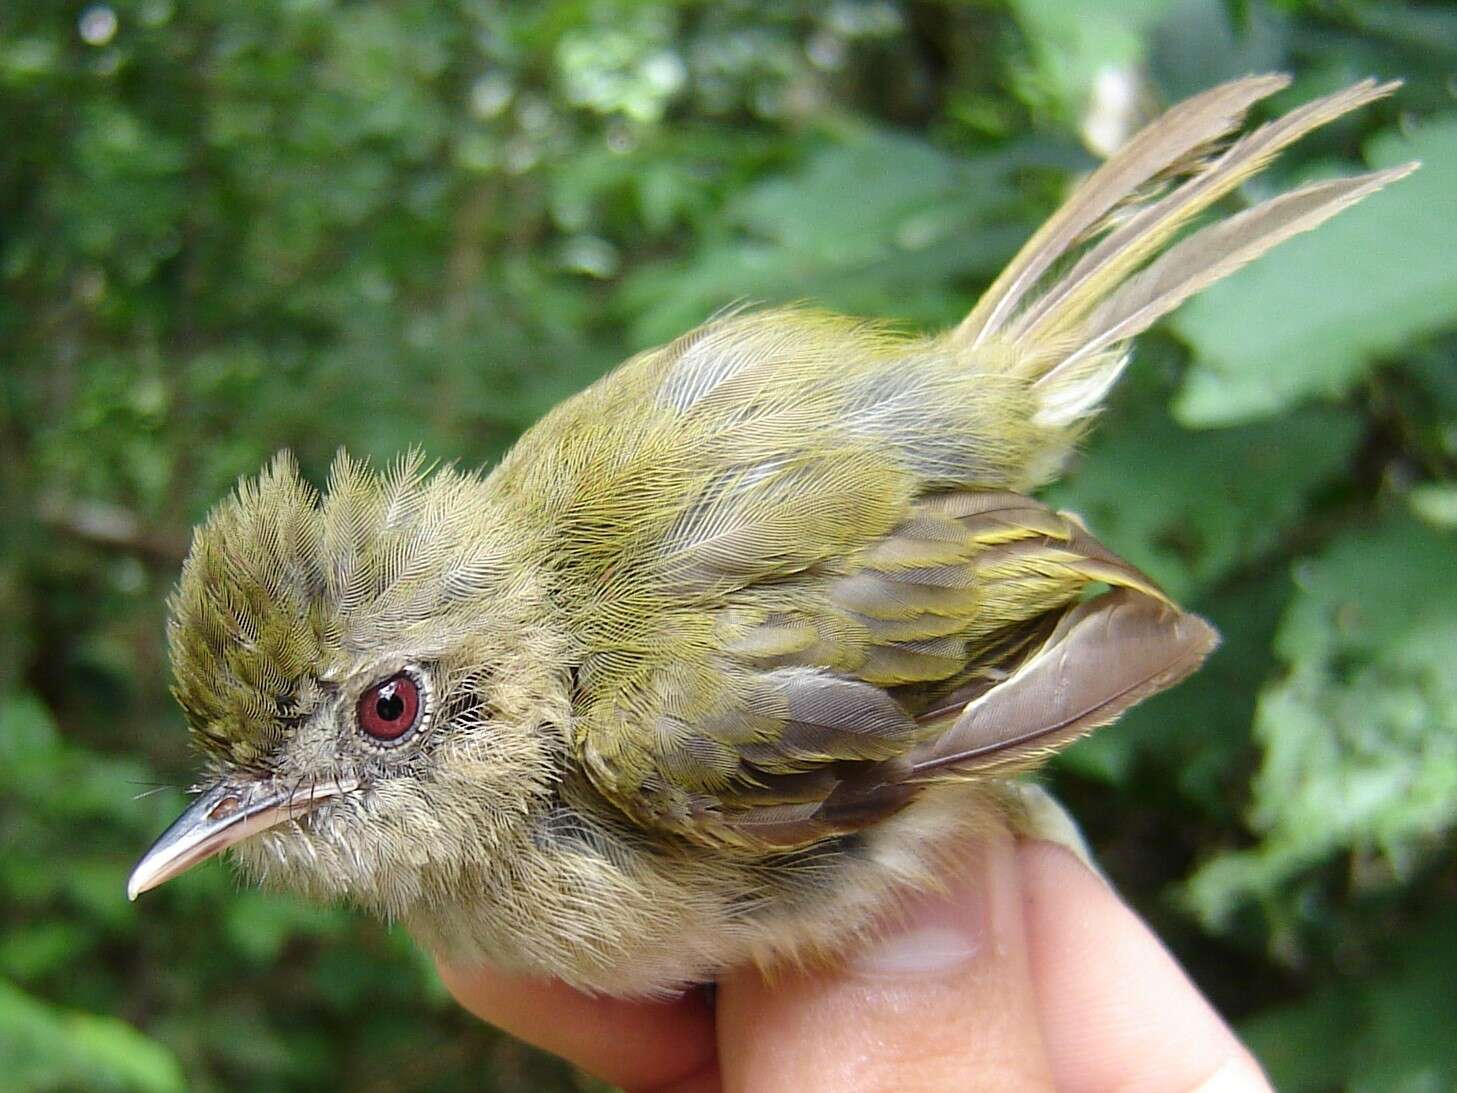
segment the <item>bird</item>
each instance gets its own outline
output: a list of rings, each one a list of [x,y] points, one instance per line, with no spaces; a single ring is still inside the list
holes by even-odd
[[[1407,174],[1418,164],[1307,183],[1234,211],[1218,205],[1296,139],[1395,90],[1370,78],[1254,126],[1247,115],[1291,81],[1277,73],[1234,79],[1172,106],[1084,178],[954,328],[928,336],[804,306],[728,309],[668,344],[641,352],[547,414],[490,470],[468,471],[409,452],[381,468],[341,452],[318,490],[285,452],[235,489],[197,528],[169,605],[168,639],[175,694],[205,766],[192,803],[134,868],[131,899],[228,848],[248,881],[362,909],[402,926],[439,958],[552,977],[597,995],[661,997],[746,963],[770,969],[833,960],[883,927],[912,894],[934,888],[958,846],[997,825],[1034,833],[1052,826],[1018,781],[1059,750],[1193,672],[1217,644],[1217,632],[1103,544],[1077,515],[1047,506],[1035,493],[1061,474],[1129,360],[1132,339],[1193,294]]]

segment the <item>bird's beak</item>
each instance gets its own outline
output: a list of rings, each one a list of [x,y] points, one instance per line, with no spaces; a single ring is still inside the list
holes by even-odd
[[[310,812],[325,800],[348,792],[358,786],[357,779],[342,779],[283,791],[274,786],[225,780],[207,789],[167,828],[137,864],[128,879],[127,894],[131,900],[248,837]]]

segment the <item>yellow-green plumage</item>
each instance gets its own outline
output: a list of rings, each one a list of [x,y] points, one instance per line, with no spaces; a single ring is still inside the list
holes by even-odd
[[[1097,574],[1067,521],[1026,500],[978,523],[976,497],[1039,485],[1049,450],[1065,449],[1071,430],[1032,427],[1035,397],[1002,352],[968,353],[944,341],[897,338],[869,325],[811,312],[774,311],[723,318],[656,353],[644,355],[553,413],[516,448],[488,482],[543,535],[541,555],[558,591],[583,677],[574,734],[596,784],[634,814],[702,835],[734,836],[726,819],[740,790],[753,799],[756,774],[785,775],[843,760],[892,759],[926,734],[913,717],[939,690],[923,684],[956,679],[982,646],[1076,599]],[[852,715],[857,705],[876,726],[795,721],[788,709],[809,687],[830,685],[805,671],[832,672]],[[872,688],[889,689],[905,708],[893,715]]]
[[[382,477],[342,457],[321,496],[284,459],[219,509],[198,534],[172,607],[177,694],[221,777],[355,783],[301,819],[255,835],[238,847],[251,872],[321,896],[343,896],[407,921],[431,946],[565,977],[585,987],[631,994],[663,989],[741,959],[798,959],[868,928],[905,889],[928,882],[937,850],[1006,800],[995,778],[1026,767],[1196,668],[1216,637],[1069,517],[1026,496],[1056,475],[1126,361],[1128,340],[1186,297],[1292,234],[1312,227],[1410,168],[1307,186],[1172,241],[1190,222],[1304,132],[1391,90],[1369,81],[1311,104],[1223,146],[1253,104],[1285,85],[1281,76],[1225,84],[1174,108],[1085,181],[954,331],[923,338],[808,309],[726,313],[666,347],[643,353],[546,416],[486,478],[404,462]],[[429,725],[398,749],[360,739],[354,710],[372,685],[408,668],[428,683]]]

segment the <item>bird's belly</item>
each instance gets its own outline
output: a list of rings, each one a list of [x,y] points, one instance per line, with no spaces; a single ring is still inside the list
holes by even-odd
[[[932,886],[974,834],[996,824],[1001,805],[984,787],[962,784],[933,789],[900,813],[862,832],[795,851],[756,859],[737,854],[624,847],[587,838],[560,838],[529,857],[537,875],[523,876],[523,862],[497,876],[481,878],[470,900],[419,904],[403,918],[416,940],[450,964],[487,964],[511,971],[555,977],[583,990],[619,996],[661,996],[716,978],[725,968],[750,963],[770,970],[776,965],[833,962],[880,923],[901,897]]]

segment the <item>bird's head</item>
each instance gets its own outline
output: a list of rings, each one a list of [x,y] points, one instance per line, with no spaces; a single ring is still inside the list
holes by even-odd
[[[537,573],[519,562],[512,529],[480,478],[448,468],[427,474],[414,456],[381,474],[340,454],[322,494],[307,484],[286,454],[218,506],[197,532],[170,605],[169,638],[177,698],[211,769],[199,796],[138,864],[128,886],[133,897],[230,846],[253,878],[327,898],[344,897],[394,917],[450,886],[519,836],[528,816],[551,791],[568,701],[560,652],[543,626]]]

